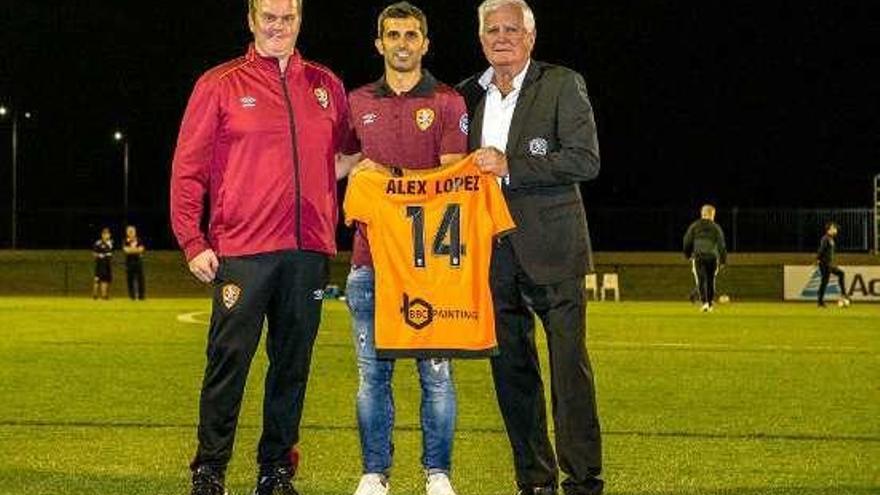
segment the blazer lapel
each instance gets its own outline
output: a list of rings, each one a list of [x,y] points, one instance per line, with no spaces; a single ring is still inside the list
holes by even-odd
[[[506,152],[508,156],[515,156],[517,147],[523,130],[526,125],[527,117],[537,95],[533,83],[538,79],[539,73],[538,63],[532,60],[523,82],[511,122],[508,135],[507,147]]]
[[[473,114],[469,123],[468,144],[468,149],[472,151],[481,147],[482,143],[482,127],[484,115],[485,103],[485,89],[481,94],[477,104],[474,109]]]

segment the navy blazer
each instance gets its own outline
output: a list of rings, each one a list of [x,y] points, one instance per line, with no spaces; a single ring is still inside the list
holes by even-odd
[[[514,112],[510,127],[506,152],[510,177],[503,191],[517,228],[510,237],[517,258],[528,276],[537,284],[552,284],[574,276],[582,276],[592,270],[592,255],[584,205],[578,183],[596,178],[600,167],[597,133],[593,112],[583,77],[570,69],[533,60],[529,65]],[[486,91],[479,83],[481,72],[460,83],[457,88],[466,100],[470,118],[469,150],[480,148]]]

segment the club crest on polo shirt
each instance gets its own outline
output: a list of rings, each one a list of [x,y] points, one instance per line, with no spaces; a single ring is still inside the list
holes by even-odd
[[[531,155],[536,156],[546,156],[548,152],[548,144],[547,140],[541,137],[537,137],[529,141],[529,151]]]
[[[361,116],[362,123],[364,126],[373,124],[377,121],[378,117],[377,113],[371,112],[365,114]]]
[[[461,117],[459,121],[459,127],[462,133],[466,135],[468,134],[469,130],[469,118],[467,113],[464,113]]]
[[[228,283],[222,286],[221,291],[222,301],[227,310],[231,309],[238,301],[242,292],[241,288],[235,284],[231,283]]]
[[[329,94],[327,90],[323,87],[319,87],[314,89],[314,94],[318,103],[322,108],[327,109],[329,105]]]
[[[422,108],[417,110],[415,114],[416,124],[418,128],[422,131],[426,131],[431,127],[434,122],[435,118],[435,113],[433,109],[427,108]]]

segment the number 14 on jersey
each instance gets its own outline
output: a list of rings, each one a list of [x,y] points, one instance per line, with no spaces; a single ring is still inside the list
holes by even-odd
[[[461,264],[461,257],[467,253],[461,238],[461,204],[450,203],[446,205],[442,220],[433,237],[432,248],[432,254],[436,256],[448,256],[449,265],[458,268]],[[406,206],[406,214],[412,223],[413,257],[413,263],[416,268],[422,268],[426,267],[425,246],[425,208],[421,206]]]

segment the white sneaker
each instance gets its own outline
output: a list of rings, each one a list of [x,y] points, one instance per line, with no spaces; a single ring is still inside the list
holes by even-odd
[[[385,477],[379,474],[371,473],[362,476],[354,495],[387,495],[390,489],[389,484]]]
[[[426,495],[456,495],[456,493],[452,487],[448,476],[444,473],[435,473],[428,476],[426,483]]]

